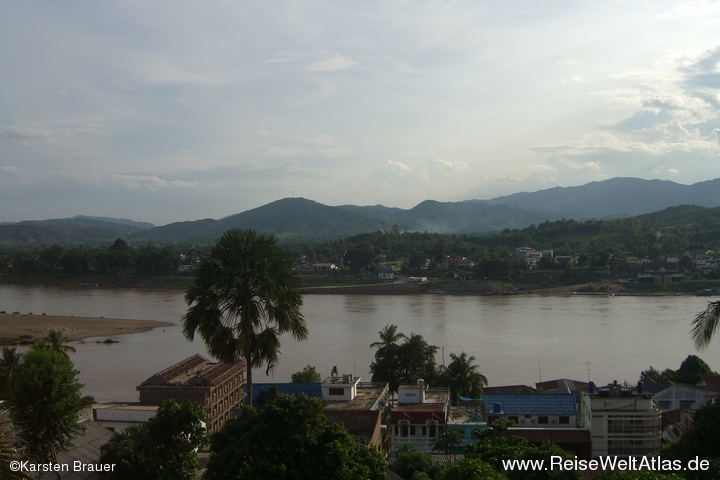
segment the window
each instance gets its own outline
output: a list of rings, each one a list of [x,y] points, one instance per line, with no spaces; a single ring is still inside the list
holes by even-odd
[[[344,395],[344,389],[342,388],[329,388],[329,395],[336,396],[340,396]]]
[[[410,434],[411,436],[415,436],[416,434],[416,427],[417,426],[414,425],[410,426]]]
[[[431,423],[429,426],[429,435],[427,435],[431,438],[433,438],[437,436],[437,426],[435,423]]]
[[[538,424],[548,424],[549,422],[549,417],[547,416],[538,416]]]
[[[401,425],[402,437],[407,437],[408,435],[409,428],[408,424],[404,423]]]
[[[559,423],[562,424],[569,424],[570,422],[569,416],[559,416]]]

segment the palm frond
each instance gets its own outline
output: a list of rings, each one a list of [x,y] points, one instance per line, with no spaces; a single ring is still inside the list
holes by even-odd
[[[692,322],[691,337],[697,350],[706,349],[714,336],[717,329],[720,324],[720,301],[709,302],[705,310],[697,314]]]

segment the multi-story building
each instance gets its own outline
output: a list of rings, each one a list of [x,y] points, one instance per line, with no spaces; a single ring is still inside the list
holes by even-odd
[[[417,451],[431,452],[433,443],[440,432],[444,429],[448,422],[450,407],[450,397],[448,389],[442,388],[430,388],[426,386],[423,380],[418,380],[417,385],[410,385],[400,386],[398,390],[398,403],[390,413],[388,426],[391,430],[392,440],[392,448],[395,449],[404,444],[411,444]]]
[[[243,388],[245,363],[240,360],[230,363],[219,363],[211,362],[198,353],[154,375],[140,384],[137,388],[140,398],[139,405],[160,405],[164,400],[173,399],[178,401],[193,400],[204,408],[208,433],[213,433],[220,429],[227,420],[237,415],[242,407],[245,394]]]
[[[657,454],[661,445],[661,409],[649,394],[645,393],[641,382],[636,392],[629,388],[621,388],[617,385],[596,390],[591,382],[588,394],[582,393],[581,398],[580,409],[582,413],[581,422],[590,428],[592,440],[592,456],[645,456]]]

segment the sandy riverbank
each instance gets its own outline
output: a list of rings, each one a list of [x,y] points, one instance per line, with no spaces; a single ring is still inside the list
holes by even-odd
[[[28,344],[46,336],[49,331],[54,329],[62,332],[64,336],[73,341],[77,341],[93,337],[109,337],[120,335],[146,332],[154,328],[172,326],[172,323],[161,321],[80,317],[0,313],[0,345],[4,345],[21,343]]]

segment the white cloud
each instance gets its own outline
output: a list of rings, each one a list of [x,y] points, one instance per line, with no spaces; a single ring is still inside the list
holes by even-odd
[[[460,161],[456,161],[454,162],[437,158],[434,162],[439,165],[445,169],[455,172],[463,172],[468,168],[468,164],[464,162]]]
[[[348,69],[358,64],[358,62],[340,55],[337,55],[332,58],[327,59],[315,62],[309,65],[305,69],[306,71],[315,72],[333,72]]]
[[[88,134],[93,135],[103,135],[107,130],[101,119],[89,119],[84,121],[78,120],[65,123],[46,124],[40,123],[18,123],[14,125],[5,127],[0,127],[0,142],[18,142],[24,145],[41,144],[52,144],[57,142],[61,139],[75,137]]]
[[[390,160],[392,159],[387,159],[386,164],[393,169],[399,171],[403,173],[409,173],[413,171],[413,168],[401,162]]]
[[[170,188],[195,188],[200,185],[198,181],[166,180],[154,175],[138,175],[115,173],[110,173],[95,171],[48,171],[51,176],[59,177],[74,181],[78,183],[98,186],[107,185],[114,185],[129,189],[145,189],[152,190]]]
[[[673,20],[684,19],[706,21],[711,20],[718,21],[717,17],[713,19],[713,15],[720,13],[720,2],[704,0],[702,1],[685,3],[663,13],[658,14],[657,18],[661,20]]]

